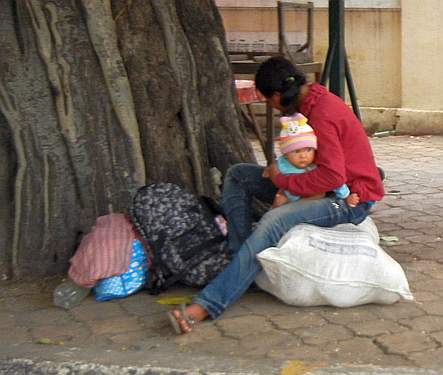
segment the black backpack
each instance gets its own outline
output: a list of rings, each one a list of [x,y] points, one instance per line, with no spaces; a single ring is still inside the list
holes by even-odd
[[[193,287],[201,287],[208,283],[223,270],[230,260],[227,239],[222,233],[215,221],[216,214],[218,210],[211,200],[197,196],[172,183],[154,183],[141,188],[136,192],[130,212],[131,220],[151,249],[153,259],[149,275],[149,281],[146,287],[150,293],[157,294],[175,283],[180,282]]]

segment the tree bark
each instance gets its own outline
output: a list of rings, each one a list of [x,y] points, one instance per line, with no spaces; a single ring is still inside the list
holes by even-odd
[[[0,277],[36,277],[63,273],[68,269],[70,259],[84,234],[88,232],[98,216],[113,212],[127,212],[136,188],[148,183],[162,181],[174,182],[200,194],[215,195],[209,172],[211,167],[216,167],[223,173],[234,163],[255,161],[240,120],[240,113],[225,45],[224,33],[220,17],[213,0],[138,0],[0,0],[0,158]]]

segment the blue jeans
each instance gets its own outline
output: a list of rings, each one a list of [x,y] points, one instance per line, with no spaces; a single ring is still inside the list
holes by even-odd
[[[217,318],[225,309],[240,298],[254,281],[257,275],[261,270],[261,266],[255,255],[271,246],[275,246],[284,234],[297,224],[307,223],[323,227],[330,227],[344,223],[360,224],[368,215],[369,207],[365,202],[351,209],[344,200],[328,197],[316,200],[304,200],[288,203],[265,213],[252,232],[252,197],[271,203],[277,190],[270,180],[262,178],[263,167],[253,164],[237,164],[229,169],[224,182],[222,203],[228,223],[230,249],[235,253],[230,264],[195,297],[193,302],[203,307],[213,319]]]

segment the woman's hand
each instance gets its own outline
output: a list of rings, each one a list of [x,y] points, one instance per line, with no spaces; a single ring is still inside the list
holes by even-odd
[[[280,173],[276,161],[273,161],[270,165],[265,168],[262,174],[263,179],[264,178],[268,178],[272,180]]]

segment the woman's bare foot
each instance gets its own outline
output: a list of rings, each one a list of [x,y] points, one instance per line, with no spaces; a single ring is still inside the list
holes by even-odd
[[[183,334],[191,332],[195,324],[207,318],[208,314],[204,308],[197,304],[193,304],[187,307],[183,306],[182,305],[181,310],[175,309],[169,312],[168,313],[168,317],[173,327],[177,334]]]

